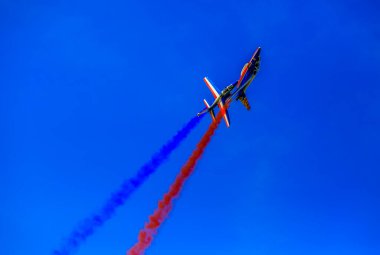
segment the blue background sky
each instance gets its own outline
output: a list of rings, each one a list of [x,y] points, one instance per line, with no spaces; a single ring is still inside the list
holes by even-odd
[[[173,210],[147,254],[380,254],[379,154],[380,106],[380,61],[379,4],[374,1],[282,1],[278,0],[244,1],[58,1],[4,1],[0,1],[0,150],[0,254],[49,254],[79,221],[101,206],[106,198],[127,178],[131,176],[168,139],[203,106],[202,98],[213,98],[201,79],[207,74],[219,88],[236,80],[242,67],[258,45],[263,48],[261,70],[247,93],[253,109],[248,113],[241,104],[232,105],[230,112],[232,125],[230,129],[221,126]],[[170,184],[210,122],[206,117],[170,160],[133,195],[111,220],[83,245],[77,255],[122,254],[137,240],[138,232]]]

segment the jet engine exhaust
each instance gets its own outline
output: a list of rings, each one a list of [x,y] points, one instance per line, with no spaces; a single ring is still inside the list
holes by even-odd
[[[151,174],[155,172],[162,163],[166,161],[171,154],[181,143],[198,124],[202,118],[195,116],[164,145],[160,149],[159,151],[152,156],[150,160],[139,169],[135,176],[125,181],[117,191],[113,193],[100,209],[91,216],[85,219],[77,225],[68,237],[63,240],[61,246],[52,252],[53,255],[67,255],[71,254],[76,250],[100,227],[113,216],[117,208],[124,204],[131,194],[144,183]]]
[[[178,197],[186,181],[193,172],[197,162],[201,157],[205,149],[209,143],[220,122],[229,106],[227,103],[224,108],[219,112],[215,120],[210,125],[208,129],[199,142],[188,160],[183,166],[169,190],[159,202],[158,207],[150,217],[144,228],[140,232],[138,236],[138,241],[131,249],[127,251],[127,255],[142,255],[150,245],[159,228],[170,212],[172,208],[174,199]]]

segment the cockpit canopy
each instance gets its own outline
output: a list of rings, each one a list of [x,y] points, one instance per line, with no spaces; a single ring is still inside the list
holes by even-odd
[[[234,87],[234,85],[232,84],[228,85],[222,92],[222,94],[225,94],[231,91]]]

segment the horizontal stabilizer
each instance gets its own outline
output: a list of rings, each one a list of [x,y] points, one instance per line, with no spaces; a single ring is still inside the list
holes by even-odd
[[[211,109],[209,112],[214,122],[216,120],[215,117],[214,109]],[[206,100],[205,98],[204,101],[203,99],[205,106],[206,104],[207,109],[211,108],[210,107],[210,106]]]

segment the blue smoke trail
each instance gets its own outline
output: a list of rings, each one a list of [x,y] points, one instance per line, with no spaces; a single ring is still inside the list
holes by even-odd
[[[195,116],[163,146],[161,148],[158,152],[153,155],[149,162],[148,162],[142,166],[135,176],[124,182],[119,189],[119,190],[112,194],[110,198],[106,202],[103,207],[91,216],[81,222],[74,230],[69,237],[64,240],[60,248],[53,251],[53,255],[68,255],[75,251],[86,239],[94,233],[96,229],[103,225],[106,221],[112,217],[118,207],[120,207],[137,188],[159,167],[180,144],[188,135],[193,128],[199,123],[201,117]]]

